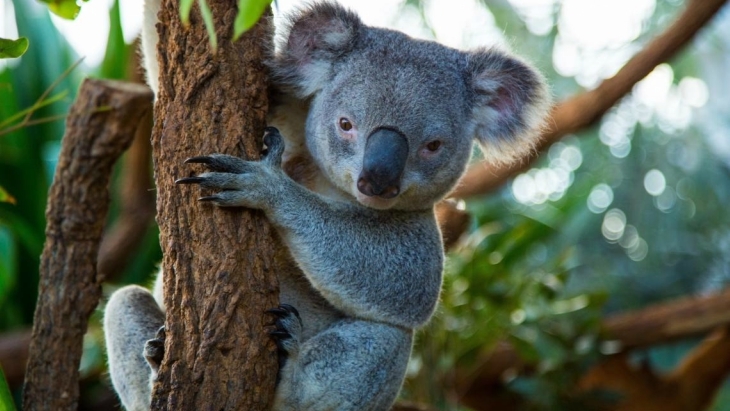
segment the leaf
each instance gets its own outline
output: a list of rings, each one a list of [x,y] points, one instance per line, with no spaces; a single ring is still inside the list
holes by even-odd
[[[80,11],[81,7],[78,5],[76,0],[40,0],[45,3],[46,3],[50,11],[60,17],[70,20],[74,20],[78,15]]]
[[[11,393],[9,389],[8,385],[1,366],[0,367],[0,411],[12,411],[16,410]]]
[[[212,48],[214,52],[217,50],[217,37],[215,31],[212,13],[208,5],[206,0],[198,0],[198,3],[201,10],[201,14],[203,18],[204,23],[209,36],[211,48]]]
[[[1,186],[0,187],[0,202],[5,202],[13,204],[16,204],[16,199],[12,196]]]
[[[194,2],[194,0],[181,0],[180,3],[180,17],[185,27],[189,27],[189,17],[192,6]]]
[[[254,26],[256,22],[260,19],[266,8],[271,2],[271,0],[239,0],[238,5],[238,13],[234,25],[234,41],[238,39],[241,35]]]
[[[22,56],[27,50],[29,45],[29,41],[26,37],[21,37],[16,40],[12,40],[8,39],[0,38],[0,58],[16,58]]]

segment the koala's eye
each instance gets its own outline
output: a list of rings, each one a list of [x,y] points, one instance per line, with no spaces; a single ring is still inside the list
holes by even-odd
[[[339,127],[344,131],[350,131],[353,127],[352,123],[346,118],[345,119],[344,117],[339,119]]]
[[[430,142],[426,145],[426,149],[431,152],[435,152],[441,147],[442,143],[440,140],[435,140]]]

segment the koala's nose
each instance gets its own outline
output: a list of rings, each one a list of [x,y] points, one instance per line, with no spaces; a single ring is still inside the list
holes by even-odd
[[[400,193],[400,185],[408,154],[408,144],[406,138],[401,132],[388,128],[378,128],[367,139],[363,160],[363,167],[357,182],[358,191],[369,196],[377,196],[388,199],[395,197]]]

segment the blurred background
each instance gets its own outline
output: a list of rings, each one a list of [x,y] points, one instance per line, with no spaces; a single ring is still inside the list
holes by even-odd
[[[544,151],[538,160],[494,188],[470,194],[463,205],[470,216],[467,230],[449,253],[442,302],[433,323],[419,333],[401,398],[437,410],[730,410],[730,340],[726,328],[730,320],[730,292],[723,291],[730,279],[730,8],[724,6],[668,63],[659,64],[593,124],[568,134]],[[0,0],[0,38],[28,37],[31,46],[21,58],[0,60],[0,361],[17,404],[37,294],[39,257],[44,243],[45,205],[64,130],[64,118],[83,77],[140,80],[136,40],[141,23],[142,0],[92,0],[82,3],[79,17],[68,21],[50,13],[47,5],[33,0]],[[342,1],[357,11],[367,24],[399,29],[415,37],[432,39],[457,48],[496,46],[508,48],[535,64],[546,76],[557,104],[596,89],[679,17],[703,1],[657,0],[381,0],[364,2]],[[108,237],[99,253],[115,254],[102,261],[107,279],[105,295],[127,283],[148,284],[161,258],[155,225],[149,149],[141,138],[116,168],[113,183]],[[81,410],[118,409],[106,376],[100,306],[92,319],[84,345]],[[301,4],[292,0],[273,5],[276,18]],[[136,222],[133,231],[124,231],[131,219]]]

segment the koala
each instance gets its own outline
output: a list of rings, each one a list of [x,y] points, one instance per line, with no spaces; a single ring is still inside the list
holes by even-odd
[[[292,260],[291,269],[279,273],[281,306],[267,310],[275,317],[275,330],[271,332],[280,352],[280,368],[274,410],[308,410],[377,411],[390,409],[402,385],[415,331],[430,320],[439,298],[445,256],[433,206],[449,194],[465,170],[476,141],[490,160],[507,162],[531,150],[547,110],[548,94],[540,73],[518,58],[498,49],[460,51],[432,42],[413,39],[400,32],[366,26],[356,14],[332,2],[319,2],[291,16],[284,40],[268,63],[271,72],[273,105],[264,141],[269,150],[261,161],[249,161],[223,154],[208,154],[186,160],[203,166],[208,171],[176,181],[180,184],[197,184],[211,194],[199,199],[219,207],[245,207],[263,210],[285,244]],[[126,410],[149,410],[151,386],[163,356],[164,322],[160,277],[152,293],[138,286],[126,286],[109,297],[104,323],[111,380]],[[154,54],[157,2],[148,0],[143,35],[143,50],[151,86],[156,89],[158,71]]]

